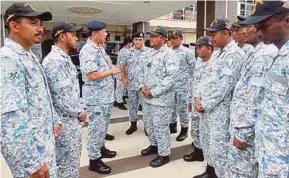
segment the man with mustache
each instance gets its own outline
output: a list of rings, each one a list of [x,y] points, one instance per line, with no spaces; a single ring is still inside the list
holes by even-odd
[[[56,140],[56,161],[58,169],[57,170],[58,178],[78,178],[79,176],[80,159],[81,149],[81,124],[79,123],[86,121],[86,112],[80,101],[80,95],[79,86],[76,68],[72,62],[69,53],[77,48],[78,39],[76,36],[76,32],[80,31],[83,27],[74,27],[71,25],[64,22],[58,22],[53,27],[50,36],[55,42],[50,53],[45,57],[42,64],[47,78],[53,100],[53,104],[59,116],[61,116],[62,132],[59,139]]]
[[[59,136],[61,129],[61,125],[56,125],[53,129],[53,123],[56,123],[58,118],[57,114],[53,107],[49,89],[45,74],[39,60],[31,51],[32,44],[40,43],[43,35],[43,26],[42,21],[48,21],[52,19],[51,12],[38,12],[30,5],[26,3],[14,3],[8,7],[5,13],[5,21],[8,27],[9,37],[5,39],[5,45],[0,49],[1,71],[1,121],[1,151],[14,177],[21,178],[57,178],[55,158],[55,140],[54,136]]]

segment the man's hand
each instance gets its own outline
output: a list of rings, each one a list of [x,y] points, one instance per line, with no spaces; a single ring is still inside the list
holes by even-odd
[[[153,97],[149,88],[145,86],[142,86],[141,89],[141,91],[145,98],[146,97],[148,99],[154,98]]]
[[[243,141],[241,141],[236,137],[234,137],[233,142],[233,146],[234,146],[239,149],[244,149],[248,146],[247,142]]]
[[[57,139],[59,137],[61,133],[62,127],[60,124],[54,124],[54,135]]]
[[[145,96],[147,92],[147,88],[144,86],[142,86],[140,90],[141,90],[142,94]]]
[[[81,122],[85,122],[87,119],[87,111],[85,109],[80,113],[79,117],[78,117]]]
[[[48,166],[47,166],[45,162],[40,169],[36,172],[33,174],[28,177],[30,178],[50,178]]]
[[[201,104],[201,98],[195,98],[195,107],[197,111],[197,112],[202,113],[204,112],[204,110]]]
[[[111,70],[110,68],[112,75],[119,73],[120,73],[120,67],[115,65],[112,65]]]
[[[146,94],[146,98],[150,99],[154,98],[153,97],[151,93],[151,90],[148,88],[147,87]]]

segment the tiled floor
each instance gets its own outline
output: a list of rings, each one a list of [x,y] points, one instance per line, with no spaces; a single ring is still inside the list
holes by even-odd
[[[110,125],[109,133],[117,137],[114,141],[106,141],[106,147],[108,148],[117,151],[117,156],[112,159],[106,159],[104,160],[107,164],[112,166],[112,174],[104,176],[91,172],[87,170],[88,163],[88,159],[86,147],[87,127],[83,127],[82,132],[82,145],[83,143],[81,161],[81,178],[97,178],[101,177],[118,178],[134,178],[132,177],[145,178],[150,177],[155,178],[159,177],[174,178],[180,177],[181,178],[189,178],[203,172],[205,168],[205,163],[197,162],[188,163],[182,160],[183,155],[191,152],[191,140],[190,135],[184,142],[176,142],[175,139],[178,134],[171,135],[172,149],[171,162],[163,167],[157,168],[153,168],[149,167],[149,161],[154,158],[153,156],[145,157],[140,156],[140,150],[148,146],[148,140],[144,133],[142,120],[138,122],[138,131],[130,136],[125,135],[125,131],[129,126],[129,122],[123,122],[124,119],[118,122],[117,119],[121,117],[128,117],[128,111],[123,111],[112,107],[112,118],[114,119]],[[1,155],[1,178],[13,178],[5,162]]]

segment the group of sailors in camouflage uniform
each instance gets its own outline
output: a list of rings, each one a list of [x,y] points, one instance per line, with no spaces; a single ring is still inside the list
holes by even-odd
[[[38,59],[31,51],[31,46],[41,42],[44,28],[42,22],[52,20],[51,12],[39,12],[28,3],[14,3],[6,9],[5,17],[9,35],[1,49],[1,151],[14,177],[21,178],[79,178],[81,147],[81,124],[88,120],[88,129],[87,146],[89,161],[88,170],[108,175],[112,169],[101,160],[114,157],[118,154],[105,147],[105,140],[111,117],[111,106],[115,100],[114,89],[115,75],[128,91],[130,127],[125,133],[129,135],[137,131],[138,111],[139,103],[143,108],[143,122],[149,145],[141,151],[141,156],[157,155],[148,165],[155,168],[165,165],[170,161],[171,149],[171,141],[170,134],[176,133],[177,119],[179,115],[181,130],[176,141],[183,141],[187,137],[190,120],[193,151],[182,158],[186,161],[206,161],[207,165],[204,173],[193,177],[198,178],[289,178],[289,3],[280,1],[256,1],[251,15],[247,17],[238,16],[238,20],[231,24],[226,18],[216,18],[209,27],[203,29],[210,35],[201,37],[195,42],[197,58],[192,50],[182,45],[183,35],[179,29],[170,34],[170,47],[166,43],[168,35],[164,27],[155,27],[148,33],[150,37],[150,47],[144,47],[144,32],[137,32],[132,35],[132,46],[128,45],[120,52],[117,65],[113,65],[103,46],[107,35],[105,23],[97,21],[87,22],[88,40],[79,53],[81,71],[84,82],[82,99],[80,99],[77,71],[71,60],[69,53],[77,48],[78,39],[76,33],[83,29],[64,22],[58,22],[52,28],[50,36],[54,41],[51,51],[40,64]]]

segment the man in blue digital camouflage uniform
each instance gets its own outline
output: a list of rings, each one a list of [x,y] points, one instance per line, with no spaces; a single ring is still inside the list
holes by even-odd
[[[89,160],[90,158],[89,166],[89,170],[97,172],[101,174],[108,174],[111,172],[111,168],[102,162],[102,158],[112,158],[116,156],[116,152],[108,150],[104,145],[105,138],[111,117],[111,107],[114,100],[114,84],[113,75],[119,73],[120,71],[119,67],[112,65],[109,56],[105,52],[104,48],[101,46],[105,41],[107,35],[106,30],[106,24],[98,21],[92,21],[87,24],[89,37],[86,43],[80,52],[80,66],[85,84],[83,86],[83,96],[89,117],[88,126],[88,141],[87,145]]]
[[[84,122],[86,118],[86,111],[82,108],[84,108],[80,101],[80,95],[79,86],[76,67],[74,66],[68,53],[71,51],[76,49],[78,40],[75,33],[83,28],[81,27],[74,27],[71,25],[64,22],[60,22],[55,24],[52,28],[50,36],[55,42],[50,53],[45,57],[42,64],[49,84],[54,106],[59,116],[61,116],[62,132],[59,139],[56,140],[56,158],[58,178],[79,178],[80,159],[81,151],[81,122]]]
[[[44,177],[57,178],[55,158],[55,137],[59,136],[61,127],[57,125],[53,128],[53,123],[59,123],[57,114],[53,107],[49,89],[45,74],[38,58],[32,53],[31,48],[32,44],[40,43],[44,32],[42,21],[48,21],[52,19],[51,12],[39,12],[33,7],[26,3],[14,3],[8,7],[5,13],[4,18],[8,28],[9,37],[5,39],[4,46],[0,49],[1,71],[1,77],[0,81],[1,91],[1,117],[0,121],[1,127],[1,152],[9,167],[12,173],[13,177],[22,178],[42,178]]]

